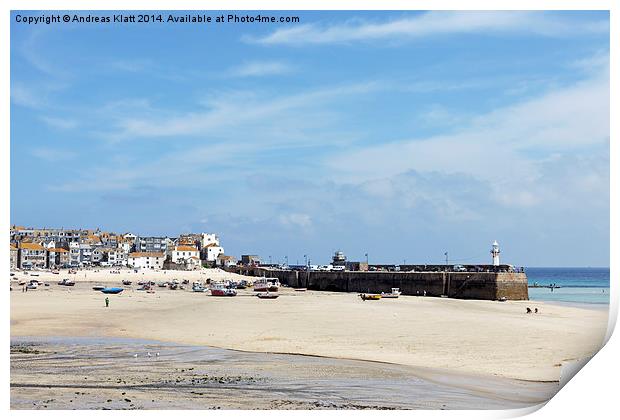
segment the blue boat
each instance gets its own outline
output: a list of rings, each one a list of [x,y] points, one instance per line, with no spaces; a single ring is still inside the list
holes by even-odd
[[[124,290],[123,288],[113,287],[109,287],[101,290],[102,293],[109,294],[116,294],[120,293]]]

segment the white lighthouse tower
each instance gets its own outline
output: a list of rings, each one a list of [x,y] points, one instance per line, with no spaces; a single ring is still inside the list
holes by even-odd
[[[498,266],[500,265],[500,261],[499,256],[500,252],[499,245],[497,241],[494,241],[492,245],[491,253],[493,262],[493,266]]]

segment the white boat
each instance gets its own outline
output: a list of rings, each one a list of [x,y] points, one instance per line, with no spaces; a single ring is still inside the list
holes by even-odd
[[[254,282],[254,291],[263,292],[278,292],[280,285],[279,278],[269,278],[263,277]]]
[[[399,288],[392,288],[390,293],[386,293],[382,292],[381,295],[382,298],[398,298],[401,294]]]

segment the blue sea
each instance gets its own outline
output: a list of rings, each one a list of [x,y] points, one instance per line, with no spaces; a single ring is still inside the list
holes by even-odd
[[[529,288],[529,296],[530,300],[548,301],[572,303],[595,304],[609,304],[610,278],[610,272],[609,268],[562,268],[532,267],[526,269],[529,286],[536,284],[546,286],[553,284],[561,287],[552,290],[548,287],[542,288]]]

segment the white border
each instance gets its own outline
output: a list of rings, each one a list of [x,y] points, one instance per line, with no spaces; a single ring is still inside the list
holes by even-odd
[[[9,124],[10,48],[10,10],[202,10],[435,10],[611,10],[611,15],[611,85],[611,115],[618,115],[618,87],[616,82],[618,71],[617,41],[620,35],[618,31],[618,2],[597,0],[504,0],[500,2],[485,0],[468,1],[448,0],[384,0],[380,1],[360,0],[355,1],[339,0],[324,1],[300,0],[294,2],[277,0],[251,1],[215,0],[203,3],[195,0],[168,1],[124,0],[93,0],[88,2],[72,0],[5,0],[0,3],[3,17],[0,21],[1,63],[0,90],[4,105],[0,114],[2,131],[1,176],[5,200],[1,210],[7,234],[10,226],[10,184],[9,180],[10,150],[9,146],[10,130]],[[532,409],[497,411],[428,411],[380,412],[384,416],[406,418],[503,418],[524,415],[534,411],[531,418],[612,418],[617,411],[615,404],[617,393],[613,384],[619,365],[614,353],[620,354],[617,333],[585,368],[558,393],[546,406],[539,410]],[[610,262],[611,273],[610,334],[617,318],[618,308],[618,267],[617,263],[619,234],[617,216],[620,210],[618,203],[618,146],[611,140],[611,225]],[[271,417],[284,418],[350,416],[357,419],[374,417],[380,413],[372,412],[330,411],[326,412],[250,412],[227,411],[208,414],[222,418],[232,418],[241,415],[263,418]],[[10,314],[9,295],[5,292],[1,297],[5,313],[3,326],[2,371],[5,386],[2,398],[3,408],[9,411],[9,324]],[[143,411],[130,413],[132,417],[166,418],[177,415],[196,417],[206,415],[201,411]],[[36,413],[51,419],[84,417],[84,412],[45,411]],[[124,417],[128,414],[124,412],[88,412],[88,416]],[[16,418],[30,418],[35,412],[13,411],[9,414]],[[617,121],[611,117],[611,139],[617,138]],[[2,272],[8,273],[8,258],[0,258]],[[8,255],[8,245],[6,241],[1,243],[3,255]]]

